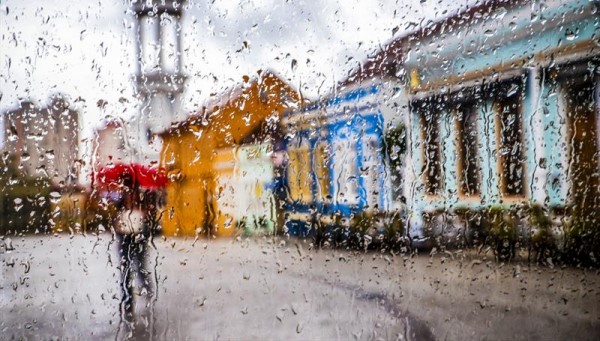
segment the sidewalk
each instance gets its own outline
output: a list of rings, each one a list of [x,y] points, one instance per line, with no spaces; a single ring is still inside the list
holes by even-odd
[[[156,273],[155,284],[158,288],[153,310],[153,332],[156,339],[360,339],[590,339],[600,339],[600,273],[568,268],[546,269],[513,264],[501,266],[491,260],[457,254],[420,255],[412,258],[341,250],[310,250],[302,240],[247,240],[243,241],[221,240],[212,241],[156,238],[157,249],[151,256],[150,269]],[[0,327],[2,338],[25,337],[36,339],[53,337],[82,339],[97,338],[115,338],[120,322],[118,279],[114,248],[107,233],[98,238],[94,236],[27,237],[13,240],[14,251],[0,255]]]

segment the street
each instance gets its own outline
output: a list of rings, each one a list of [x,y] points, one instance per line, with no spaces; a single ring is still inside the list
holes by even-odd
[[[498,339],[559,340],[566,339],[589,340],[600,339],[600,273],[596,270],[529,266],[525,263],[498,264],[491,254],[455,251],[411,256],[330,249],[312,250],[309,241],[293,239],[205,240],[157,238],[147,266],[153,273],[156,294],[151,305],[150,335],[155,339],[212,339],[385,340],[405,339],[428,340]],[[110,234],[81,236],[32,236],[11,239],[12,250],[0,249],[0,339],[122,339],[127,337],[120,315],[119,272],[114,243]]]

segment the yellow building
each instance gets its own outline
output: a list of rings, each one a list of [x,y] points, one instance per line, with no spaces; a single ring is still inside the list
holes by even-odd
[[[245,158],[239,156],[247,154],[247,148],[239,148],[243,145],[252,144],[264,146],[264,135],[278,127],[281,114],[296,107],[300,100],[299,94],[283,80],[271,72],[259,72],[259,77],[252,79],[244,75],[244,83],[203,108],[200,112],[162,134],[163,144],[161,163],[169,172],[170,180],[166,190],[166,198],[165,211],[162,218],[163,234],[173,236],[192,235],[219,236],[230,236],[235,230],[235,226],[238,220],[231,212],[245,208],[236,207],[235,191],[244,190],[235,187],[235,183],[239,183],[240,177],[253,176],[244,171],[240,172],[240,164]]]

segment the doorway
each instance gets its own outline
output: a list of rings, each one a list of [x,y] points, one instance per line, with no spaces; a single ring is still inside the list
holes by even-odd
[[[594,224],[598,218],[600,207],[600,172],[598,132],[598,105],[597,101],[599,84],[597,73],[587,67],[585,72],[574,77],[570,77],[564,81],[564,89],[567,129],[568,155],[570,178],[570,198],[572,205],[574,218],[583,222]]]

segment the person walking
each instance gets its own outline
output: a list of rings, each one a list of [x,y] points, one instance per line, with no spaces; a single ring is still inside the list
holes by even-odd
[[[152,273],[147,267],[149,250],[151,239],[154,235],[157,227],[157,195],[151,190],[142,191],[133,181],[125,181],[122,187],[122,194],[114,224],[115,237],[119,261],[121,298],[120,307],[121,318],[129,331],[130,336],[141,337],[146,340],[151,328],[151,306],[153,302]]]

